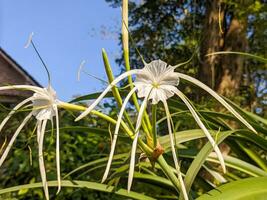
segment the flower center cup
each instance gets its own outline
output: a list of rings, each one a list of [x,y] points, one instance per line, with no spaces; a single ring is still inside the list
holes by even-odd
[[[164,101],[166,100],[175,94],[176,88],[178,86],[179,82],[179,78],[176,72],[174,72],[174,67],[170,66],[169,66],[164,62],[160,60],[155,60],[145,65],[145,67],[139,71],[141,72],[136,75],[136,79],[134,83],[134,84],[137,88],[137,94],[139,98],[143,98],[149,95],[148,99],[152,100],[152,104],[156,104],[160,101]]]

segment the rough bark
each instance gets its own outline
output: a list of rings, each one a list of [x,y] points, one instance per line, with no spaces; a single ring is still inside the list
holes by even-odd
[[[242,22],[245,21],[237,18],[233,13],[227,13],[227,9],[220,0],[207,0],[206,5],[206,16],[203,30],[203,41],[201,45],[200,55],[201,59],[200,67],[198,75],[200,80],[218,92],[219,94],[230,97],[238,94],[242,79],[242,75],[244,64],[244,57],[235,55],[215,56],[205,56],[210,53],[220,51],[237,51],[244,52],[248,49],[248,44],[246,36],[246,24]]]
[[[220,0],[207,0],[206,5],[206,14],[203,30],[204,30],[203,34],[203,38],[201,46],[200,54],[201,64],[200,62],[200,67],[198,75],[198,78],[203,82],[214,89],[215,88],[216,68],[218,67],[219,61],[219,57],[217,56],[206,56],[207,54],[218,51],[220,50],[223,43],[222,41],[223,39],[223,35],[222,30],[219,24],[223,22],[219,20],[224,19],[224,10],[222,9]]]
[[[244,65],[244,57],[236,55],[221,56],[221,70],[219,73],[220,76],[218,77],[217,90],[218,93],[229,97],[238,94],[239,89],[241,84]],[[233,51],[246,52],[247,48],[248,48],[248,44],[246,36],[246,25],[240,20],[234,17],[231,21],[228,31],[224,40],[225,45],[223,51]]]

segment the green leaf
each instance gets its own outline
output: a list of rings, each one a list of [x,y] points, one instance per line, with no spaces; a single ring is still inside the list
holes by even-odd
[[[192,185],[201,167],[204,163],[206,159],[212,151],[213,149],[211,144],[209,143],[207,143],[200,151],[191,164],[187,172],[184,181],[185,179],[186,187],[187,191],[190,191]],[[225,131],[227,132],[220,133],[218,137],[218,144],[223,141],[223,140],[234,132],[236,131]]]
[[[243,56],[257,60],[261,62],[267,63],[267,59],[266,58],[251,54],[250,53],[242,52],[226,51],[218,51],[220,52],[215,52],[205,55],[208,56],[216,55],[225,54],[234,54]]]
[[[267,196],[267,177],[259,177],[257,178],[249,178],[236,181],[225,184],[213,190],[212,190],[206,194],[200,196],[197,200],[250,200],[265,200]]]
[[[227,167],[235,169],[245,173],[251,176],[258,177],[263,176],[267,176],[267,172],[266,172],[258,167],[249,163],[234,157],[230,156],[224,156],[225,162]],[[218,158],[217,158],[216,154],[212,153],[207,157],[206,161],[213,162],[219,164]]]
[[[77,132],[86,133],[84,132],[88,133],[102,136],[108,136],[109,138],[110,134],[108,129],[100,128],[96,128],[81,126],[67,126],[65,127],[61,127],[60,130],[61,131],[73,132],[73,134],[77,134]],[[128,142],[132,140],[128,137],[121,135],[119,135],[120,139],[125,142]]]
[[[102,192],[113,193],[130,198],[144,200],[154,200],[154,198],[138,193],[132,191],[128,193],[127,190],[123,189],[119,189],[115,191],[113,191],[114,187],[110,186],[109,187],[105,184],[95,183],[96,182],[82,181],[68,181],[64,180],[62,181],[61,182],[61,186],[64,187],[79,188],[83,188],[100,191]],[[21,185],[13,187],[2,189],[0,191],[0,195],[3,194],[22,190],[38,188],[43,188],[42,183],[30,183],[32,184]],[[57,181],[49,181],[48,184],[49,187],[58,187],[58,185]]]
[[[98,93],[94,93],[78,97],[70,101],[70,103],[80,102],[81,101],[92,100],[98,98],[102,92],[96,92]],[[113,97],[113,95],[112,91],[111,91],[107,93],[104,98],[108,98]],[[122,96],[127,95],[127,91],[123,90],[125,91],[120,91],[120,94],[124,95]]]
[[[250,142],[256,145],[266,151],[267,151],[267,140],[262,137],[259,135],[252,134],[248,132],[243,132],[241,133],[237,133],[237,135],[230,136],[230,137],[235,139],[236,140],[240,140],[240,139],[249,141]]]
[[[83,170],[91,166],[102,164],[103,162],[107,162],[108,158],[109,157],[103,157],[105,158],[101,158],[90,162],[80,166],[70,172],[66,175],[63,177],[65,178],[75,173],[81,171],[79,170]],[[126,154],[120,154],[116,155],[113,157],[113,161],[118,160],[125,158],[128,154],[129,153],[124,153]]]
[[[196,139],[202,138],[206,136],[205,135],[201,129],[194,129],[190,130],[182,131],[174,133],[175,139],[177,144],[178,144],[189,141]],[[158,138],[159,142],[165,150],[169,148],[170,148],[170,140],[168,135],[166,135]]]
[[[267,164],[265,159],[261,158],[262,157],[249,146],[247,146],[245,142],[239,141],[237,143],[246,154],[256,163],[265,171],[267,171]]]

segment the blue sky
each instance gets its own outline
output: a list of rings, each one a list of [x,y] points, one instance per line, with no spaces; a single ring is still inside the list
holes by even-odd
[[[121,18],[121,10],[112,8],[103,0],[78,0],[74,1],[58,0],[57,1],[51,0],[42,1],[30,0],[0,0],[0,46],[43,86],[47,86],[47,77],[45,71],[32,48],[25,49],[24,46],[30,33],[34,31],[34,41],[42,56],[49,68],[52,79],[52,85],[57,92],[59,99],[67,101],[71,99],[74,95],[82,95],[93,92],[100,91],[104,86],[101,82],[84,74],[81,75],[81,80],[77,82],[77,71],[82,60],[86,61],[85,69],[92,74],[98,77],[106,80],[101,53],[101,49],[105,48],[107,52],[115,74],[119,73],[120,69],[114,62],[116,58],[120,56],[119,38]]]

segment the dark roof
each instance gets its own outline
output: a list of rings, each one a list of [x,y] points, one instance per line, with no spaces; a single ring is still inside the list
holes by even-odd
[[[26,81],[28,81],[33,85],[37,86],[42,87],[41,84],[40,84],[25,70],[8,54],[0,47],[0,56],[3,56],[8,63],[18,72],[28,80]]]

